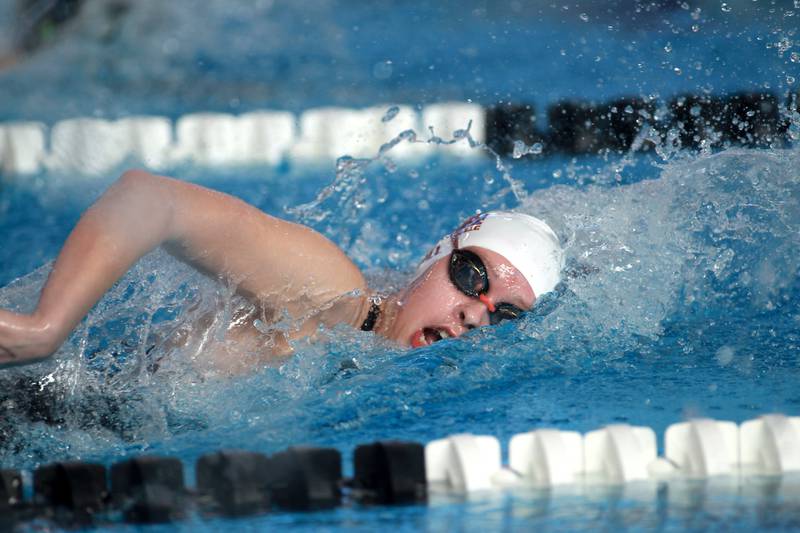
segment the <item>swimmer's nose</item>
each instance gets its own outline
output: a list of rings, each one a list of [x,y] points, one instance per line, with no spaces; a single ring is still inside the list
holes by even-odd
[[[459,307],[459,317],[462,324],[467,330],[489,324],[489,316],[487,312],[488,309],[494,310],[494,306],[492,302],[481,297],[480,299],[470,298],[465,298],[465,300]]]

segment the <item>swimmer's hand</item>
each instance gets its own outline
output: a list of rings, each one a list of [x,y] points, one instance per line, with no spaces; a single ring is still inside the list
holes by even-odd
[[[46,359],[58,349],[58,337],[54,335],[50,326],[42,321],[35,315],[20,314],[0,309],[0,368],[33,363]]]

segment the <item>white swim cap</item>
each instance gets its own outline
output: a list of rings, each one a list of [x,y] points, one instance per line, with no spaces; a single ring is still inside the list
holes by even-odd
[[[537,298],[546,293],[552,291],[559,282],[564,259],[559,240],[551,228],[543,221],[527,214],[507,211],[493,211],[470,217],[453,232],[445,236],[424,257],[417,270],[416,277],[420,276],[437,260],[450,254],[454,247],[463,248],[474,246],[485,248],[503,256],[525,277]]]

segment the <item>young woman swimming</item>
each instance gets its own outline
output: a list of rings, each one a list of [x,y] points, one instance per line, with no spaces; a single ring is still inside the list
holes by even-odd
[[[200,186],[137,170],[124,173],[82,216],[65,243],[42,290],[37,307],[30,315],[0,309],[0,366],[39,362],[54,353],[107,290],[141,257],[161,245],[174,256],[215,279],[230,284],[256,307],[253,314],[233,320],[225,339],[263,348],[264,359],[291,353],[293,341],[312,338],[319,327],[343,324],[377,333],[406,346],[422,347],[447,337],[456,337],[471,329],[517,317],[558,283],[564,259],[556,234],[542,221],[522,213],[492,212],[472,217],[443,239],[425,256],[409,286],[393,294],[382,296],[369,289],[361,272],[334,243],[306,226],[275,218],[236,198]],[[206,355],[218,369],[233,371],[242,365],[230,351],[209,349]],[[265,343],[264,327],[288,316],[295,324],[292,329],[273,332]]]

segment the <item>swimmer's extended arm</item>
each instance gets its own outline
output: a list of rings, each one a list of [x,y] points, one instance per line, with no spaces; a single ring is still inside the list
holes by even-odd
[[[285,302],[303,302],[287,305],[290,313],[301,313],[310,306],[319,305],[349,291],[366,288],[360,270],[332,242],[309,228],[272,217],[236,198],[192,184],[139,171],[126,172],[83,216],[66,241],[43,290],[36,310],[28,316],[0,309],[0,364],[22,364],[43,359],[55,352],[75,327],[102,296],[139,258],[162,244],[169,252],[213,277],[235,283],[238,292],[260,305],[286,307]],[[350,322],[357,322],[359,313],[354,309]]]

